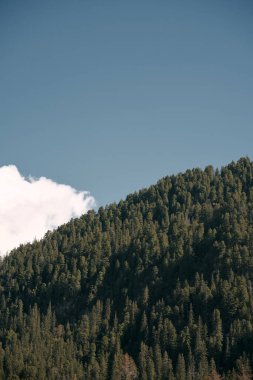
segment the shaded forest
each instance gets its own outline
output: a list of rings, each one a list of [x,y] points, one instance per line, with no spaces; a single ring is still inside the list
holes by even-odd
[[[133,379],[154,380],[227,380],[252,379],[253,354],[253,165],[249,158],[243,158],[215,171],[212,166],[201,169],[188,170],[184,173],[163,178],[155,185],[128,196],[125,201],[92,211],[78,219],[73,220],[45,236],[41,241],[20,246],[3,259],[0,266],[0,379],[73,380],[85,379],[90,380],[129,380]]]

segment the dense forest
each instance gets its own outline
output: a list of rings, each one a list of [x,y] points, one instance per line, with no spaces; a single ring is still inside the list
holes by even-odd
[[[181,380],[252,379],[253,357],[253,162],[248,158],[242,158],[217,171],[211,166],[201,169],[188,170],[184,173],[163,178],[155,185],[128,196],[125,201],[110,205],[71,221],[52,232],[48,232],[43,240],[18,247],[2,260],[0,267],[0,379],[73,380],[85,379],[90,380],[106,379]]]

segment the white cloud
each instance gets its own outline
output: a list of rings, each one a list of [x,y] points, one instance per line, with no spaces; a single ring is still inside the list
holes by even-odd
[[[84,191],[80,192],[69,186],[56,183],[51,180],[44,177],[37,179],[31,178],[27,179],[22,176],[14,165],[4,166],[0,168],[0,254],[4,255],[17,246],[22,243],[31,242],[35,239],[39,239],[43,237],[46,232],[55,228],[62,224],[67,222],[73,217],[78,217],[95,206],[95,200],[89,193]]]

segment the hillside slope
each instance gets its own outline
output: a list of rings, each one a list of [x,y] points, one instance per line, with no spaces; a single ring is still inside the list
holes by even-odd
[[[236,163],[232,163],[218,171],[209,166],[204,171],[199,169],[188,170],[184,173],[164,178],[155,185],[127,197],[125,201],[102,208],[96,213],[92,211],[48,234],[41,241],[19,247],[3,260],[0,269],[0,339],[2,343],[0,350],[0,379],[109,379],[186,380],[218,379],[222,376],[227,379],[252,379],[251,369],[253,362],[253,165],[248,158],[242,158]]]

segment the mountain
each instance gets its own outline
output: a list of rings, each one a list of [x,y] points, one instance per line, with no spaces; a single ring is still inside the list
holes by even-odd
[[[182,174],[163,178],[155,185],[128,196],[125,201],[100,208],[97,213],[93,211],[60,227],[55,231],[49,233],[40,241],[18,247],[2,260],[0,267],[0,379],[70,379],[74,380],[85,379],[201,380],[206,379],[252,379],[253,356],[253,163],[249,158],[243,158],[216,171],[211,166],[201,169],[188,170]]]

